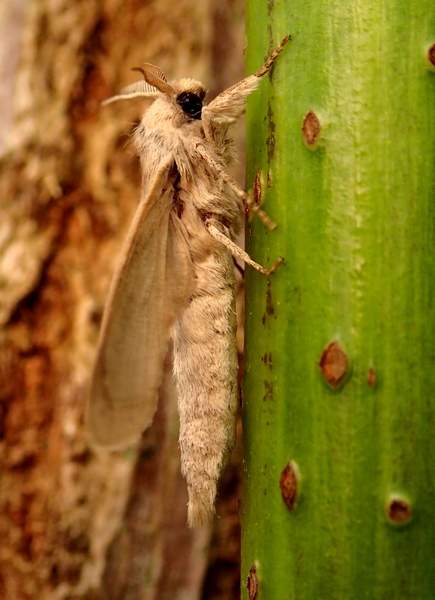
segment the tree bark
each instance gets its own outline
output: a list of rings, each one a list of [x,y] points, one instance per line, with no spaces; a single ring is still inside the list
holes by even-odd
[[[0,330],[0,404],[1,426],[0,456],[2,476],[0,486],[0,597],[6,600],[51,599],[153,599],[200,598],[208,562],[218,566],[222,553],[215,549],[208,559],[213,526],[187,530],[186,489],[179,470],[176,408],[169,367],[154,423],[138,445],[125,452],[94,451],[84,430],[83,413],[103,306],[120,247],[140,196],[140,172],[128,138],[144,107],[139,101],[101,108],[100,102],[134,79],[128,69],[147,61],[158,64],[170,78],[191,75],[210,85],[218,70],[220,86],[235,82],[243,72],[243,10],[241,3],[185,0],[142,3],[135,0],[89,0],[17,0],[0,7]],[[218,506],[222,527],[230,537],[238,527],[234,495]],[[233,552],[228,570],[234,583],[235,556]],[[207,597],[235,598],[227,591]]]

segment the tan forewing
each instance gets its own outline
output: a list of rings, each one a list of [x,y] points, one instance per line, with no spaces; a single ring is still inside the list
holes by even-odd
[[[172,159],[168,159],[155,178],[146,197],[141,201],[125,243],[120,262],[112,282],[103,320],[87,411],[87,425],[93,439],[97,444],[115,446],[134,440],[151,422],[157,405],[158,389],[162,382],[164,361],[170,337],[170,327],[186,305],[192,283],[191,261],[183,226],[173,210]]]

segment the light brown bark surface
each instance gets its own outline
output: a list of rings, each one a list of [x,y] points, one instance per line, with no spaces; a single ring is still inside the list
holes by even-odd
[[[139,447],[122,452],[96,452],[90,445],[83,424],[83,411],[103,306],[116,258],[139,198],[140,172],[129,137],[143,107],[138,101],[100,108],[101,101],[136,78],[128,69],[146,61],[158,64],[170,78],[189,75],[205,82],[214,94],[243,76],[243,11],[241,3],[189,0],[148,2],[113,0],[17,0],[0,7],[0,460],[0,598],[7,600],[52,599],[155,599],[237,598],[238,560],[237,465],[226,473],[216,511],[223,516],[211,528],[186,529],[186,488],[180,474],[177,441],[177,415],[169,368],[154,425],[145,435]]]

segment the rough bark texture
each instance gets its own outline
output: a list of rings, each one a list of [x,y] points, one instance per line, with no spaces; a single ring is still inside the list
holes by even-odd
[[[6,600],[96,598],[106,599],[199,598],[207,565],[212,528],[186,529],[186,486],[180,475],[177,441],[177,418],[172,386],[168,375],[153,427],[145,435],[140,446],[125,452],[96,452],[90,447],[83,425],[83,410],[105,296],[120,246],[139,198],[140,169],[128,138],[142,108],[139,102],[100,109],[100,101],[135,78],[128,69],[145,61],[157,63],[171,77],[193,75],[218,91],[243,75],[243,15],[241,2],[222,2],[110,0],[81,2],[77,0],[17,0],[0,8],[0,410],[1,422],[0,457],[2,476],[0,487],[0,597]],[[236,598],[238,568],[237,469],[233,466],[226,476],[217,512],[222,515],[215,533],[220,545],[214,544],[204,598]],[[226,504],[225,481],[233,494]],[[220,586],[212,574],[219,573]]]

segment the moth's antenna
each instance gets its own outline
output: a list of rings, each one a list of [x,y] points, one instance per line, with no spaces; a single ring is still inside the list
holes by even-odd
[[[173,94],[174,92],[173,88],[166,80],[166,78],[162,71],[157,67],[150,64],[146,63],[141,67],[136,67],[132,69],[141,73],[148,84],[161,92],[168,94]]]
[[[131,69],[134,71],[139,71],[145,79],[129,85],[121,89],[120,93],[105,100],[100,104],[103,106],[121,100],[138,98],[155,99],[159,92],[169,94],[173,93],[173,89],[167,81],[166,77],[163,71],[159,67],[145,62],[142,67],[136,67]]]
[[[137,98],[139,97],[149,99],[155,99],[158,95],[158,91],[155,87],[150,85],[145,81],[141,80],[125,87],[120,90],[120,93],[105,100],[100,104],[103,106],[121,100]]]
[[[162,70],[158,67],[152,64],[148,63],[144,63],[142,66],[147,72],[151,73],[157,77],[165,82],[167,82],[167,80],[166,76]]]

